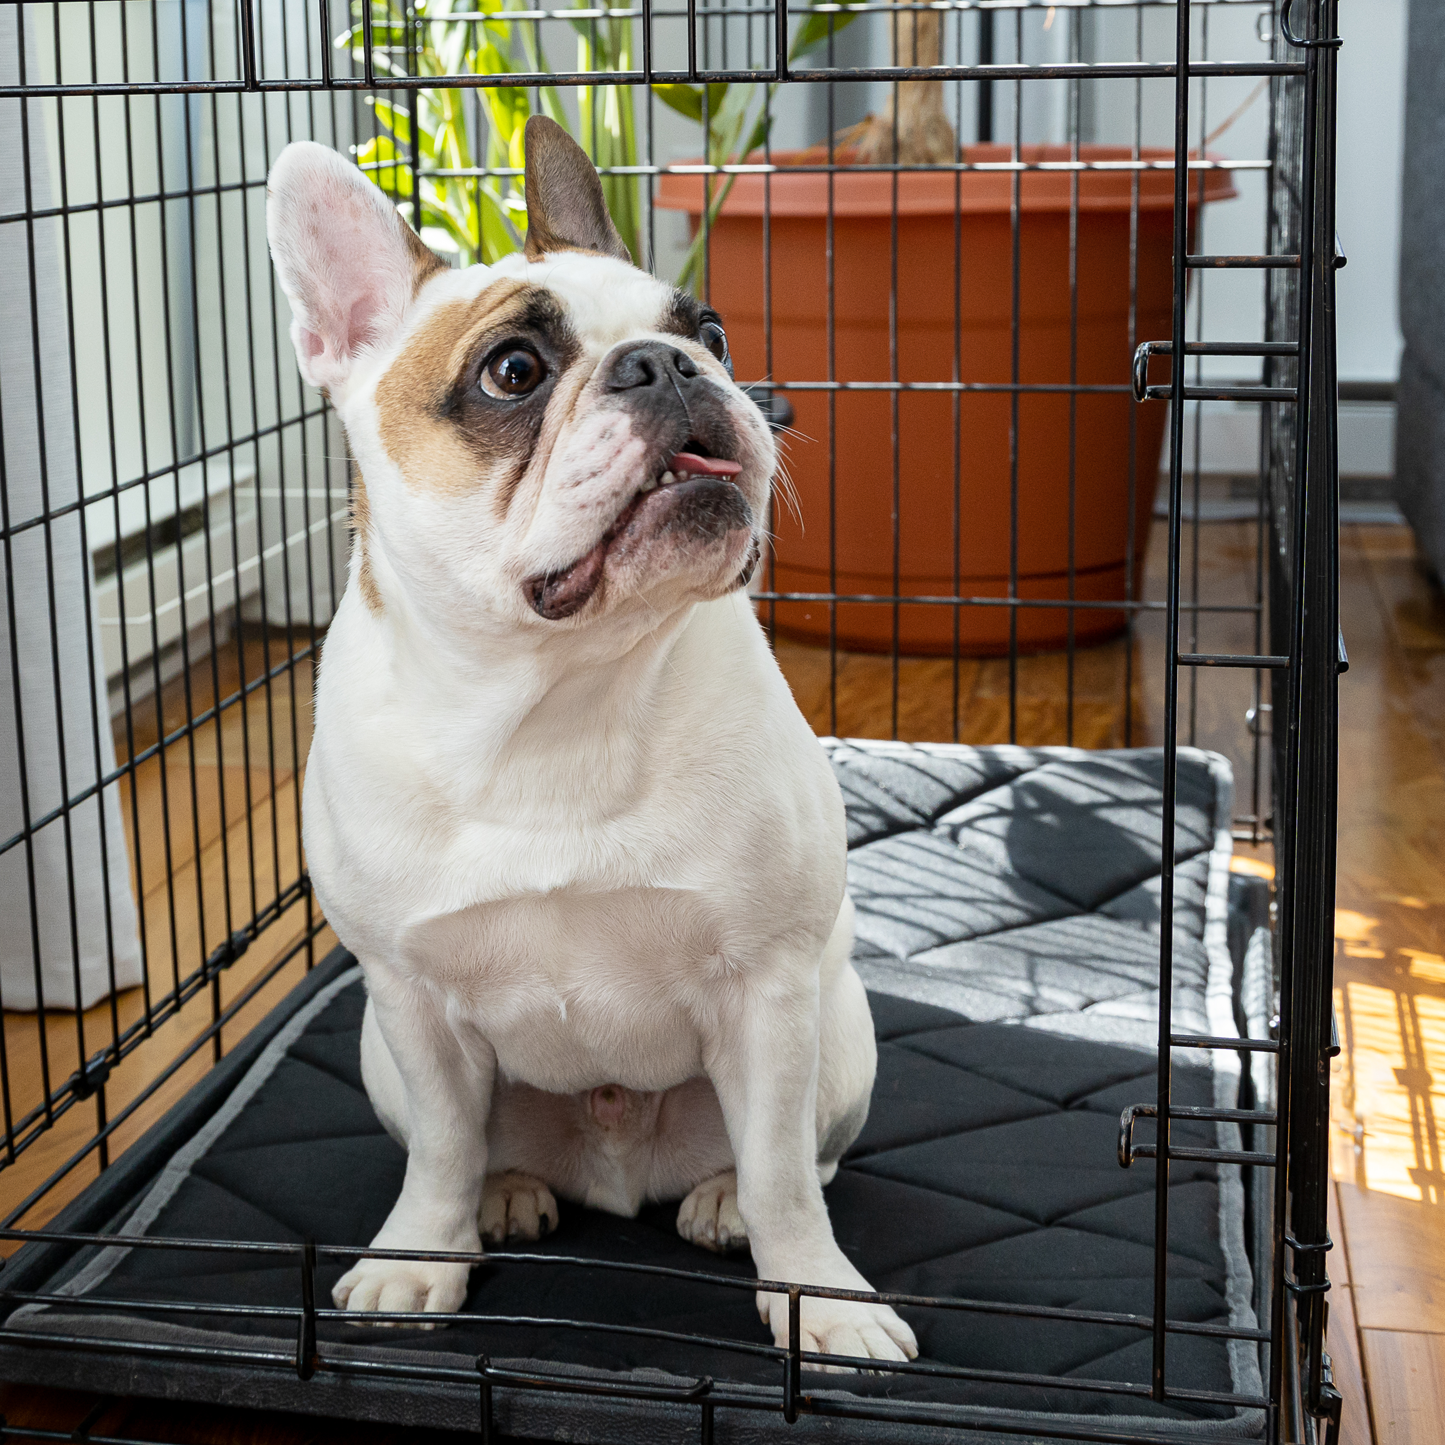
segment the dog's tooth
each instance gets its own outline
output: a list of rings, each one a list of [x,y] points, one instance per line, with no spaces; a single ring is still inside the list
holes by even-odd
[[[658,480],[654,478],[650,478],[643,483],[640,491],[647,492],[657,487],[659,484]]]
[[[677,476],[671,470],[667,470],[662,474],[661,481],[661,485],[669,485],[678,480]]]

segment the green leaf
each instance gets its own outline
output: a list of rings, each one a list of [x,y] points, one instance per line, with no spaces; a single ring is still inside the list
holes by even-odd
[[[559,92],[555,87],[539,87],[540,96],[542,103],[542,112],[557,124],[565,129],[569,126],[570,122],[562,105]]]
[[[524,87],[495,87],[482,92],[493,124],[502,139],[510,148],[523,129],[530,112],[530,97]],[[513,68],[510,62],[491,42],[487,42],[474,55],[474,68],[482,74],[510,74]]]
[[[598,43],[601,39],[602,28],[605,22],[589,17],[578,19],[569,17],[569,22],[583,42],[589,44]],[[592,9],[603,8],[603,3],[594,3],[594,0],[576,0],[575,9]]]
[[[412,176],[410,156],[398,148],[389,136],[378,136],[356,148],[356,157],[359,164],[368,168],[363,172],[388,196],[408,198],[412,195]]]
[[[815,9],[806,18],[795,34],[789,53],[791,59],[797,59],[825,43],[830,33],[836,34],[859,17],[859,11],[829,11],[820,13]]]
[[[410,114],[406,109],[375,97],[365,97],[365,103],[371,106],[379,122],[403,145],[409,146],[411,141],[411,131]]]
[[[412,135],[411,115],[408,109],[376,97],[366,97],[366,103],[372,107],[378,122],[386,128],[401,146],[410,148]],[[418,148],[421,156],[430,161],[435,158],[433,133],[424,124],[419,127]]]
[[[753,87],[749,85],[714,87],[725,92],[721,97],[721,103],[714,107],[712,113],[712,127],[718,131],[738,129],[751,103]]]
[[[519,179],[458,175],[425,177],[417,197],[409,159],[413,140],[431,168],[466,172],[482,161],[471,152],[477,107],[486,114],[485,137],[478,135],[487,168],[521,168],[526,121],[532,110],[532,92],[520,86],[505,85],[476,92],[445,86],[418,91],[409,108],[371,99],[380,134],[357,149],[358,159],[376,168],[367,172],[388,196],[415,200],[418,223],[446,231],[464,263],[495,260],[515,250],[525,223],[525,204]],[[366,60],[364,13],[371,17],[372,65],[378,75],[438,76],[470,73],[498,77],[545,69],[533,24],[515,17],[531,0],[416,0],[412,24],[403,20],[403,0],[350,0],[351,25],[334,40],[359,62]],[[637,164],[635,102],[630,90],[585,86],[577,93],[584,124],[572,124],[555,87],[540,88],[536,108],[592,145],[587,123],[595,115],[597,160],[604,168]],[[633,19],[577,20],[582,69],[632,70]],[[603,182],[609,205],[622,236],[635,248],[640,221],[640,190],[635,176],[611,176]],[[715,87],[709,103],[721,109],[727,87]],[[451,19],[454,12],[486,13],[481,21]],[[579,7],[598,0],[575,0]]]
[[[421,225],[445,230],[459,250],[464,264],[475,256],[478,240],[445,209],[433,204],[424,202],[422,208]]]
[[[654,84],[652,88],[655,95],[673,110],[694,122],[701,123],[702,115],[702,92],[700,87],[679,83]]]
[[[481,228],[481,260],[490,264],[517,250],[520,242],[520,230],[525,228],[525,211],[520,212],[520,226],[514,225],[498,195],[491,187],[484,186],[479,189],[479,204]]]
[[[652,90],[661,100],[676,112],[698,123],[702,123],[704,106],[702,87],[685,84],[660,84],[653,84]],[[711,117],[715,117],[725,102],[730,89],[734,88],[725,83],[714,83],[708,86],[707,108]],[[751,86],[735,87],[750,94]]]

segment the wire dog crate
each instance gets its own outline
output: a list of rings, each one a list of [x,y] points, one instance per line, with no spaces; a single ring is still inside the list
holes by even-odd
[[[737,312],[738,376],[789,442],[798,511],[780,504],[753,594],[801,704],[818,731],[1011,746],[1162,747],[1161,836],[1177,832],[1179,749],[1202,741],[1230,756],[1241,783],[1232,836],[1275,878],[1263,1030],[1207,1037],[1174,1021],[1175,853],[1160,849],[1156,1086],[1126,1110],[1120,1162],[1154,1158],[1151,1309],[1106,1318],[1149,1343],[1149,1379],[1087,1387],[1126,1400],[1259,1410],[1258,1439],[1333,1442],[1340,1417],[1324,1342],[1337,676],[1347,663],[1338,622],[1334,325],[1336,0],[960,0],[788,6],[741,0],[562,8],[387,0],[8,0],[0,9],[0,109],[7,137],[0,216],[0,510],[9,678],[0,836],[4,1240],[63,1259],[114,1237],[61,1212],[124,1162],[146,1127],[199,1092],[329,945],[301,857],[301,797],[313,671],[347,574],[349,463],[337,420],[296,375],[265,245],[265,172],[285,142],[313,138],[353,154],[435,247],[462,264],[516,242],[520,120],[530,110],[557,114],[590,149],[637,259]],[[828,1417],[1014,1436],[1109,1441],[1195,1438],[1163,1413],[1147,1429],[922,1406],[806,1389],[802,1355],[757,1344],[776,1382],[750,1391],[729,1384],[729,1341],[691,1337],[709,1367],[685,1387],[520,1371],[481,1358],[461,1373],[489,1438],[499,1392],[559,1392],[682,1408],[706,1444],[731,1416]],[[16,1307],[60,1301],[11,1264],[0,1273],[6,1377],[55,1380],[34,1362],[74,1346],[95,1368],[227,1360],[258,1373],[437,1381],[446,1373],[331,1351],[314,1272],[365,1241],[248,1245],[297,1275],[296,1304],[251,1311],[296,1340],[295,1352],[35,1337],[7,1318]],[[1238,1169],[1248,1204],[1255,1326],[1171,1317],[1170,1170],[1185,1160]],[[1250,518],[1247,594],[1223,597],[1200,546],[1211,486],[1202,443],[1211,406],[1258,421],[1257,464],[1232,479]],[[937,83],[957,147],[942,161],[863,153],[865,112],[882,113],[918,81]],[[1171,1380],[1169,1344],[1193,1332],[1255,1352],[1261,1388],[1207,1398]],[[1172,1058],[1184,1049],[1239,1056],[1238,1108],[1178,1104]],[[900,1305],[1066,1322],[1089,1311],[890,1294]],[[1237,1149],[1171,1143],[1176,1122],[1237,1124]],[[983,233],[965,226],[987,211],[999,249],[982,302],[968,299]],[[958,1367],[1000,1389],[1083,1388],[1071,1378]],[[1209,206],[1239,186],[1228,250],[1211,250]],[[920,15],[939,18],[938,63],[921,66],[908,38]],[[1235,120],[1259,138],[1256,153],[1229,160],[1210,149]],[[1120,297],[1113,321],[1098,323],[1094,265]],[[195,1255],[239,1246],[218,1238],[151,1242]],[[1088,531],[1106,501],[1116,518],[1107,557]],[[0,1427],[9,1438],[92,1438],[82,1431]],[[1155,1143],[1132,1140],[1137,1119],[1164,1121]],[[1049,520],[1057,542],[1036,557],[1032,529]],[[1108,343],[1093,370],[1084,343],[1100,326]],[[177,1320],[203,1306],[147,1304]]]

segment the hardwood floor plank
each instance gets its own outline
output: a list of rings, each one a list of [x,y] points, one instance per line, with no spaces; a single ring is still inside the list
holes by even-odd
[[[264,904],[277,895],[276,856],[280,861],[280,887],[296,878],[300,865],[294,818],[295,781],[287,781],[275,798],[263,797],[250,816],[233,822],[225,835],[230,846],[229,861],[219,834],[200,856],[178,868],[173,887],[152,894],[145,916],[151,996],[157,1004],[172,988],[177,967],[185,978],[238,923],[253,916],[254,902]],[[111,1074],[105,1089],[108,1114],[113,1120],[210,1021],[212,1005],[209,988],[191,999],[178,1014],[163,1022]],[[8,1208],[27,1197],[89,1139],[97,1124],[94,1105],[77,1104],[0,1176]],[[223,1009],[300,939],[305,932],[306,900],[295,904],[220,977]],[[107,1001],[84,1013],[87,1037],[84,1053],[77,1046],[74,1013],[51,1012],[44,1022],[52,1088],[113,1035],[112,1010]],[[14,1091],[23,1109],[41,1097],[39,1016],[9,1012],[3,1018]],[[213,1055],[208,1044],[113,1134],[112,1153],[118,1153],[205,1073]],[[305,973],[305,956],[298,958],[223,1033],[223,1048],[232,1045]],[[57,1186],[24,1220],[32,1227],[48,1219],[97,1175],[98,1163],[95,1155]],[[259,867],[259,890],[253,901],[250,875],[243,866],[249,830],[270,840],[274,821],[279,853],[272,856],[268,840]],[[113,1014],[123,1030],[145,1017],[145,994],[137,987],[118,996]],[[319,960],[335,940],[329,929],[311,945],[311,956]],[[14,1244],[0,1247],[0,1254],[13,1252]]]
[[[1445,1218],[1440,1209],[1341,1180],[1338,1185],[1340,1210],[1350,1249],[1350,1267],[1357,1321],[1362,1330],[1422,1331],[1445,1334]]]
[[[1445,770],[1445,609],[1438,608],[1435,590],[1410,559],[1400,561],[1398,543],[1384,544],[1378,535],[1403,529],[1346,528],[1341,539],[1342,618],[1352,669],[1340,681],[1339,905],[1373,915],[1377,902],[1406,896],[1445,906]],[[1399,619],[1402,611],[1417,619],[1404,647]]]
[[[222,850],[219,831],[197,865],[192,859],[179,866],[169,886],[154,890],[142,900],[150,997],[157,1006],[174,985],[177,976],[183,979],[201,965],[209,952],[293,882],[301,868],[294,819],[294,785],[288,781],[275,798],[263,797],[249,817],[233,821],[227,833],[228,849]],[[83,1013],[83,1048],[72,1011],[48,1011],[45,1030],[52,1084],[61,1081],[86,1058],[113,1038],[113,1017],[122,1031],[145,1015],[145,994],[139,987],[119,994],[113,1011],[108,1000]],[[40,1059],[38,1015],[11,1011],[5,1014],[6,1043],[14,1079],[39,1082]],[[253,835],[260,837],[254,887],[247,863]],[[273,822],[277,842],[274,854],[271,845]]]
[[[148,901],[162,889],[173,870],[193,860],[198,851],[204,851],[218,840],[224,827],[246,815],[248,796],[251,809],[294,776],[288,768],[273,776],[263,768],[196,766],[194,790],[191,768],[171,750],[164,761],[155,757],[136,768],[136,804],[132,810],[130,778],[123,780],[120,789],[122,814],[125,824],[124,842],[132,865],[132,884]],[[139,857],[139,881],[134,866]],[[162,770],[166,789],[162,795]]]
[[[1342,1398],[1340,1445],[1374,1445],[1354,1305],[1347,1235],[1340,1215],[1336,1190],[1332,1185],[1329,1194],[1329,1232],[1337,1247],[1329,1255],[1330,1290],[1326,1344],[1331,1360],[1334,1383]]]
[[[1340,686],[1341,773],[1335,967],[1336,1009],[1344,1047],[1334,1066],[1332,1158],[1340,1207],[1340,1233],[1347,1255],[1376,1445],[1404,1445],[1441,1438],[1445,1401],[1440,1389],[1440,1350],[1445,1341],[1445,1180],[1441,1171],[1442,1124],[1445,1120],[1445,839],[1445,606],[1416,561],[1412,537],[1401,528],[1351,528],[1342,533],[1342,618],[1352,666]]]
[[[203,990],[113,1070],[106,1091],[109,1117],[114,1120],[211,1022],[211,991]],[[84,1101],[57,1119],[56,1123],[0,1175],[6,1210],[15,1207],[90,1140],[98,1124],[94,1105]],[[207,1042],[111,1135],[111,1157],[116,1157],[208,1071],[213,1055]],[[228,1007],[270,966],[299,942],[304,930],[298,925],[305,912],[297,907],[222,976],[222,1008]],[[303,952],[249,1002],[222,1032],[223,1048],[229,1049],[298,983],[307,969]],[[47,1194],[21,1221],[21,1227],[40,1227],[98,1176],[98,1156],[93,1152]],[[320,960],[337,941],[327,928],[314,940],[313,957]],[[0,1241],[0,1256],[13,1253],[18,1244]]]
[[[1380,1445],[1438,1445],[1445,1430],[1445,1335],[1366,1328],[1363,1332],[1363,1352],[1371,1386],[1371,1406],[1375,1436]]]

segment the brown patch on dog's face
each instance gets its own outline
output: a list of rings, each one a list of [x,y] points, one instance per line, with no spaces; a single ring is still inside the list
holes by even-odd
[[[471,300],[444,304],[421,324],[376,387],[378,429],[382,444],[409,484],[453,494],[470,492],[480,484],[496,486],[504,504],[516,487],[535,448],[555,386],[577,356],[578,346],[559,300],[547,289],[514,279],[502,279]],[[492,395],[483,385],[483,370],[509,351],[533,355],[546,373],[539,384],[522,396]]]
[[[382,599],[372,570],[368,548],[371,523],[369,501],[363,478],[358,470],[355,476],[350,501],[350,514],[353,542],[359,553],[358,584],[362,600],[373,614],[380,615],[383,609]]]

